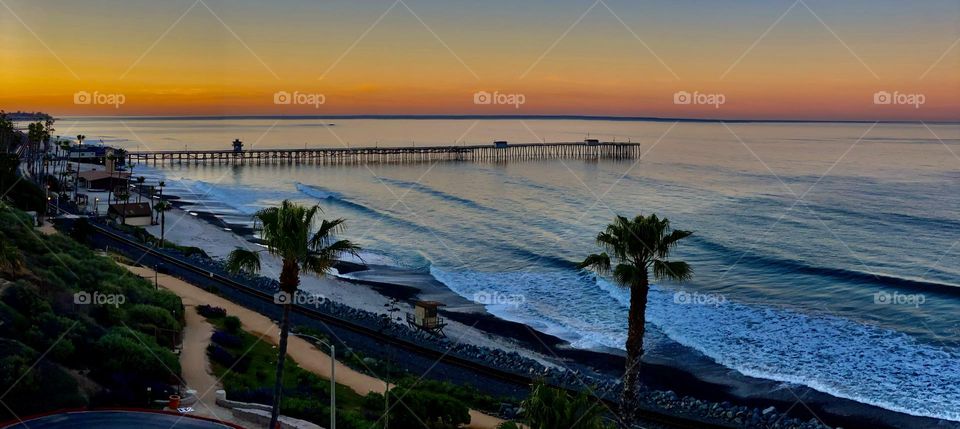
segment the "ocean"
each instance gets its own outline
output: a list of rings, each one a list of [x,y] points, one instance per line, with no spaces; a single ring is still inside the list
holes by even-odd
[[[649,296],[650,354],[671,350],[664,343],[678,343],[721,365],[749,376],[808,386],[833,395],[911,414],[960,421],[960,126],[954,124],[792,123],[743,123],[535,119],[166,119],[66,118],[57,122],[58,135],[86,134],[88,143],[101,142],[131,150],[226,149],[238,137],[250,148],[486,144],[492,142],[579,141],[589,138],[643,143],[642,160],[566,160],[471,163],[444,162],[394,165],[201,165],[135,166],[133,174],[166,179],[169,194],[179,195],[197,211],[213,212],[229,223],[244,225],[254,211],[287,198],[321,206],[326,216],[347,218],[347,237],[361,244],[372,261],[431,275],[464,298],[483,300],[491,313],[566,339],[575,347],[590,349],[624,348],[628,294],[605,279],[575,270],[574,264],[596,250],[593,238],[616,215],[656,214],[695,234],[678,246],[673,257],[691,264],[696,275],[687,283],[657,282]]]

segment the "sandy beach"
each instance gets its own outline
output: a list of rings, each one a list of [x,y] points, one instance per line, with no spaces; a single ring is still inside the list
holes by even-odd
[[[166,213],[166,240],[182,245],[199,247],[213,258],[223,259],[234,249],[238,247],[256,251],[258,246],[234,233],[202,219],[200,215],[194,215],[178,208],[174,208]],[[302,273],[300,289],[308,293],[321,295],[326,299],[355,308],[387,316],[391,293],[383,288],[397,288],[392,283],[380,288],[369,287],[363,283],[341,279],[332,276],[322,277],[308,273]],[[476,328],[474,321],[466,319],[462,322],[451,319],[445,331],[448,337],[456,342],[517,352],[546,366],[559,368],[563,366],[555,356],[534,352],[499,336],[494,336],[483,330]],[[489,316],[481,306],[472,303],[440,286],[426,290],[421,299],[438,299],[449,303],[457,311]],[[281,265],[279,258],[263,253],[262,258],[262,275],[269,278],[278,278]],[[401,314],[413,312],[413,305],[401,300],[396,304]],[[161,226],[156,225],[147,227],[147,231],[159,238]],[[395,323],[406,323],[394,320]]]

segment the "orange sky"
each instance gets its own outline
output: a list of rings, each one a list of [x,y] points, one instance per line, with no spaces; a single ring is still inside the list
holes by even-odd
[[[893,2],[788,2],[768,1],[667,3],[532,1],[525,5],[496,1],[480,5],[461,1],[330,2],[320,5],[305,1],[254,2],[218,0],[124,1],[6,0],[0,11],[0,108],[7,110],[44,110],[58,115],[407,114],[551,114],[766,119],[847,119],[960,120],[960,3],[945,1],[906,6]],[[523,105],[474,104],[476,91],[522,94]],[[677,91],[723,96],[723,105],[674,104]],[[308,95],[323,94],[323,104],[275,104],[275,93],[302,94],[297,101],[312,102]],[[874,94],[888,92],[895,98],[892,104],[874,104]],[[97,96],[94,103],[82,104],[83,95]],[[97,104],[115,101],[119,93],[122,104]]]

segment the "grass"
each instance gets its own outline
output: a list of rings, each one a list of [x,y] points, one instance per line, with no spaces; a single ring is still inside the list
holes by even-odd
[[[235,359],[231,365],[227,359],[218,360],[213,356],[214,352],[207,352],[211,357],[211,366],[216,376],[220,378],[230,400],[268,404],[272,403],[272,393],[275,377],[277,350],[275,346],[244,330],[228,331],[226,324],[227,317],[208,317],[207,319],[216,329],[221,343],[213,342],[211,347],[219,347],[228,352]],[[285,362],[283,378],[284,393],[281,411],[283,415],[306,420],[325,426],[329,424],[329,381],[301,368],[289,355]],[[367,409],[365,398],[344,385],[336,384],[338,427],[351,428],[373,428],[378,411]]]

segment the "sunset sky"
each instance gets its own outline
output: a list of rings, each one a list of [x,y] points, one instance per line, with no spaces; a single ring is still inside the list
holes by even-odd
[[[960,3],[956,1],[664,1],[368,0],[358,1],[272,0],[0,0],[0,108],[7,110],[41,110],[60,115],[126,115],[555,114],[750,119],[960,120]],[[475,92],[523,95],[523,105],[474,104]],[[723,105],[674,104],[676,92],[723,95]],[[323,104],[275,104],[275,94],[323,94]],[[923,105],[874,104],[874,94],[884,92],[905,97],[921,94]],[[75,94],[98,96],[122,95],[123,104],[76,104]]]

